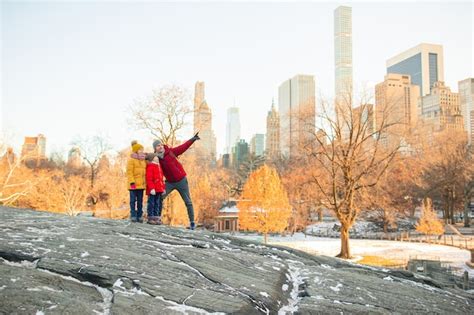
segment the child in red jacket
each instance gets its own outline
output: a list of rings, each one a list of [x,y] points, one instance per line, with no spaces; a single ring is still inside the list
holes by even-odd
[[[146,167],[146,193],[148,197],[148,203],[147,207],[148,219],[147,223],[155,225],[161,224],[161,216],[163,201],[163,195],[165,192],[165,185],[163,179],[163,173],[160,166],[159,159],[155,154],[148,154],[146,158],[148,163]]]

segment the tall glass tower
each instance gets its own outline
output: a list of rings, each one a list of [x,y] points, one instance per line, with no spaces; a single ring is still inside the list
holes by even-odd
[[[240,139],[240,135],[241,127],[240,122],[239,107],[232,107],[227,109],[227,113],[226,136],[226,142],[225,153],[229,154],[232,153],[232,149]]]
[[[352,88],[353,84],[352,79],[353,74],[352,65],[352,7],[340,6],[334,11],[334,40],[335,62],[335,92],[336,102],[342,98],[352,100]]]

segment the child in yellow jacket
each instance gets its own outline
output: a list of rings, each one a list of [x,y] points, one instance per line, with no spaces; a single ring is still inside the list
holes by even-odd
[[[130,194],[130,220],[133,222],[143,222],[142,216],[143,212],[143,193],[146,186],[145,175],[146,171],[146,167],[145,154],[143,151],[143,146],[136,141],[132,141],[132,153],[127,163],[127,184]]]

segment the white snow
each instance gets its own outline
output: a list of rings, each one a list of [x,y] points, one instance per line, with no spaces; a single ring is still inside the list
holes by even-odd
[[[388,280],[387,281],[393,282],[393,278],[392,278],[389,276],[386,277],[382,279],[384,280]]]
[[[157,296],[156,299],[158,299],[164,302],[171,304],[172,305],[166,308],[183,314],[205,314],[220,315],[224,315],[225,313],[216,312],[214,313],[210,313],[206,310],[195,307],[190,306],[183,304],[179,304],[173,301],[169,300],[168,300],[160,296]]]
[[[44,315],[44,312],[39,310],[37,310],[36,315]]]
[[[222,242],[228,244],[232,243],[231,242],[230,240],[227,240],[219,238],[214,238],[215,241]]]
[[[287,291],[289,287],[288,284],[283,284],[282,286],[282,290],[286,292]]]
[[[332,286],[329,288],[335,292],[339,292],[341,287],[344,286],[340,283],[337,284],[337,285],[333,287]]]
[[[231,206],[233,207],[225,207],[219,210],[219,213],[238,213],[239,211],[239,209],[235,206]]]
[[[259,294],[263,296],[268,298],[269,296],[270,295],[266,292],[259,292]]]
[[[288,272],[286,276],[288,281],[292,283],[292,289],[290,293],[290,297],[288,300],[288,304],[284,306],[278,311],[278,315],[284,315],[288,313],[292,314],[298,310],[298,303],[302,298],[298,296],[299,292],[299,287],[303,282],[304,278],[302,276],[301,268],[297,264],[292,262],[289,266]]]
[[[66,240],[70,242],[74,242],[79,241],[77,242],[83,241],[87,241],[92,242],[95,240],[91,239],[79,239],[71,237],[67,237]]]
[[[325,269],[335,270],[336,269],[330,266],[325,264],[321,264],[321,267]]]
[[[28,268],[31,269],[36,268],[36,267],[38,260],[33,261],[33,262],[25,260],[23,260],[20,262],[14,262],[3,259],[5,258],[0,258],[0,261],[5,264],[11,266]]]
[[[40,288],[44,288],[42,289],[54,292],[62,292],[61,290],[57,290],[47,286],[43,286]]]
[[[83,258],[91,255],[86,251],[87,252],[83,252],[81,255],[82,259]]]
[[[144,293],[141,289],[137,289],[136,287],[131,288],[133,289],[128,289],[122,286],[123,282],[121,279],[121,277],[114,282],[113,287],[117,289],[114,289],[115,294],[116,293],[121,293],[128,296],[132,296],[136,294],[149,296],[149,294],[145,292]]]
[[[350,239],[351,253],[354,256],[376,256],[399,261],[400,260],[407,261],[414,258],[439,260],[453,268],[458,270],[458,273],[463,274],[464,270],[468,271],[470,277],[474,277],[474,269],[469,268],[465,263],[470,260],[470,251],[449,246],[421,243],[380,240],[356,239]],[[292,236],[268,236],[268,243],[274,245],[281,245],[307,252],[308,253],[318,255],[323,255],[335,257],[340,251],[340,238],[325,238],[310,236],[306,236],[302,233],[296,233]],[[246,234],[236,233],[234,236],[248,240],[263,242],[263,236],[256,234]]]

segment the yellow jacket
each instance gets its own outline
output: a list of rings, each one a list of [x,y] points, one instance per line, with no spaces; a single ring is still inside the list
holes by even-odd
[[[135,183],[136,187],[135,189],[145,189],[146,187],[145,175],[146,173],[146,162],[145,160],[141,160],[134,158],[130,158],[127,163],[127,167],[126,171],[127,175],[127,188],[130,189],[130,185],[131,183]]]

